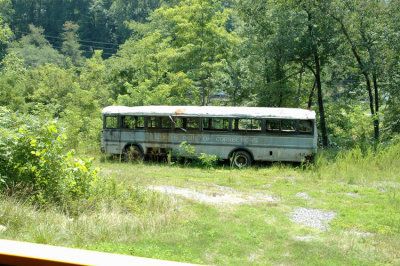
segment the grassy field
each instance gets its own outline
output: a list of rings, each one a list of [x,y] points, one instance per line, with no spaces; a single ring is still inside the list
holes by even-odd
[[[98,156],[94,163],[101,169],[99,174],[111,180],[104,192],[99,190],[101,204],[95,209],[77,208],[77,212],[68,214],[54,208],[38,209],[13,197],[1,196],[0,225],[7,227],[0,232],[0,238],[58,245],[123,254],[202,264],[235,265],[283,264],[288,265],[309,264],[322,265],[341,265],[400,264],[400,181],[399,148],[386,149],[382,154],[357,150],[339,155],[332,161],[327,154],[320,155],[313,165],[305,167],[281,164],[257,165],[247,169],[231,169],[227,164],[208,168],[192,165],[187,166],[152,163],[121,163]],[[330,222],[321,222],[313,216],[314,212],[332,215]],[[294,218],[303,209],[310,220],[301,223]],[[318,226],[312,226],[314,221]]]

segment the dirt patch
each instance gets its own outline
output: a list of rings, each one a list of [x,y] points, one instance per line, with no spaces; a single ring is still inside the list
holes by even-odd
[[[189,189],[184,188],[180,188],[172,186],[155,186],[149,188],[162,193],[180,196],[192,200],[197,201],[201,203],[218,205],[231,204],[245,204],[260,203],[264,202],[269,203],[275,203],[279,201],[279,199],[274,198],[268,195],[259,193],[250,195],[236,191],[232,189],[222,189],[217,192],[200,192]]]

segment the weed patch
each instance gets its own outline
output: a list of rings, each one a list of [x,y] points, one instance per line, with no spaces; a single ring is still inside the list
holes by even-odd
[[[193,164],[170,164],[148,163],[135,164],[95,159],[94,166],[101,168],[98,177],[99,182],[94,182],[90,188],[89,197],[69,209],[74,211],[61,211],[57,208],[42,209],[36,208],[29,203],[2,196],[0,208],[0,225],[6,226],[6,230],[0,231],[0,237],[12,239],[60,244],[75,247],[147,257],[204,264],[240,265],[245,264],[257,265],[270,264],[321,264],[344,265],[400,264],[400,215],[398,211],[400,182],[395,172],[400,169],[392,161],[400,158],[388,158],[383,150],[372,154],[363,149],[361,153],[353,151],[348,154],[320,155],[312,165],[298,167],[286,164],[274,164],[267,167],[260,165],[246,169],[233,169],[224,165],[217,165],[210,168]],[[293,214],[300,209],[326,214],[329,219],[321,220],[320,226],[323,230],[293,220]],[[211,204],[186,195],[205,196],[214,201],[225,195],[233,195],[246,200],[235,204]],[[280,201],[274,202],[251,200],[266,194]],[[174,188],[178,195],[155,191],[155,187],[164,188]],[[379,163],[373,163],[375,159],[387,161],[392,169],[381,169]],[[385,152],[397,157],[394,146]],[[374,176],[382,173],[386,178]],[[368,169],[351,169],[363,166]]]

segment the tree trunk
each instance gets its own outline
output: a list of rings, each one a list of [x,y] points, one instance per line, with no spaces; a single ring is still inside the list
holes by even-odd
[[[322,85],[321,80],[321,71],[320,58],[318,52],[318,47],[316,41],[318,40],[314,40],[314,42],[312,45],[312,51],[314,56],[315,72],[313,71],[315,78],[315,82],[317,87],[318,101],[319,112],[320,120],[320,128],[321,130],[322,144],[325,149],[328,145],[328,139],[326,127],[325,114],[323,103]],[[312,22],[312,16],[311,12],[307,11],[309,24],[308,25],[308,30],[311,38],[314,39],[315,37],[313,33]]]
[[[302,64],[299,76],[298,88],[296,100],[296,108],[300,107],[299,106],[300,97],[301,91],[302,79],[302,75],[304,71],[304,65]]]
[[[205,104],[205,84],[204,77],[202,77],[201,80],[201,87],[202,93],[201,91],[202,97],[202,104],[200,105],[204,106]]]
[[[325,115],[323,103],[323,96],[322,91],[321,76],[320,61],[319,56],[317,51],[314,51],[314,57],[316,69],[315,73],[316,87],[317,85],[318,100],[319,112],[320,120],[320,124],[322,139],[322,144],[325,149],[328,145],[328,139],[327,135],[325,119]]]
[[[316,84],[316,80],[314,79],[313,85],[311,90],[310,93],[308,103],[308,109],[311,109],[311,107],[313,99],[315,88]]]
[[[375,108],[374,127],[374,136],[376,141],[378,142],[379,140],[380,131],[379,128],[379,113],[378,115],[379,109],[379,102],[378,91],[378,87],[376,75],[377,74],[373,73],[373,82],[374,86],[375,102]]]
[[[275,65],[276,69],[275,68],[276,74],[276,79],[275,83],[277,87],[277,88],[274,89],[278,89],[278,107],[281,107],[283,103],[282,84],[282,80],[284,76],[283,73],[281,63],[281,58],[277,58],[275,61]]]
[[[375,102],[375,107],[379,107],[378,103],[379,103],[378,99],[374,99],[374,97],[372,93],[371,83],[370,79],[369,74],[366,69],[349,34],[342,20],[331,14],[331,17],[337,21],[340,25],[343,33],[350,45],[351,49],[352,52],[359,66],[361,72],[365,79],[368,95],[369,95],[370,109],[371,114],[374,120],[373,125],[374,123],[374,138],[377,143],[379,140],[379,119],[375,111],[377,110],[373,107]],[[375,89],[375,98],[379,97],[378,96],[378,88],[376,84]]]
[[[379,94],[376,70],[376,66],[374,58],[374,54],[371,48],[372,43],[368,41],[364,31],[360,30],[360,34],[363,40],[367,50],[370,58],[370,62],[372,66],[372,78],[374,89],[374,102],[375,106],[374,127],[374,137],[377,143],[379,140],[379,118],[378,114],[379,110]]]

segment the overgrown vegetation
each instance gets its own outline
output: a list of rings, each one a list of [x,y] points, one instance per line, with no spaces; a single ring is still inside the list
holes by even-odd
[[[1,70],[0,75],[0,104],[16,111],[31,113],[45,111],[64,122],[68,135],[75,136],[67,139],[68,146],[77,149],[84,139],[89,144],[98,145],[98,132],[102,125],[99,116],[101,108],[111,104],[130,105],[214,105],[296,107],[315,109],[318,114],[320,140],[323,147],[347,148],[389,140],[399,132],[397,112],[399,99],[399,44],[397,40],[398,24],[400,11],[398,1],[342,1],[336,0],[308,1],[215,1],[207,0],[159,1],[152,0],[127,4],[123,1],[76,0],[55,5],[50,1],[19,1],[1,0],[0,5],[0,18],[2,22],[0,45]],[[54,14],[64,14],[54,21]]]
[[[399,169],[400,44],[398,40],[400,13],[400,1],[284,0],[243,0],[239,1],[195,0],[158,1],[82,0],[63,1],[56,5],[51,0],[0,0],[0,221],[7,229],[0,232],[1,237],[167,259],[210,264],[400,264]],[[170,153],[167,164],[123,164],[99,158],[99,133],[102,127],[101,108],[113,105],[206,105],[297,107],[317,110],[320,152],[312,163],[297,167],[279,163],[268,166],[258,165],[240,171],[224,164],[219,164],[216,156],[208,154],[197,156],[194,147],[182,142],[178,156],[184,158],[183,164],[172,162]],[[247,199],[266,193],[281,199],[278,203],[255,202],[221,207],[184,199],[177,201],[151,189],[155,185],[175,186],[210,193],[215,197],[228,191],[247,193]],[[330,223],[331,231],[321,232],[294,224],[289,218],[290,212],[296,207],[313,208],[337,212],[338,216]],[[296,236],[312,236],[309,242],[297,240]],[[79,158],[82,153],[90,153],[95,159]],[[355,236],[348,231],[375,234]],[[296,197],[306,191],[311,199]]]
[[[399,173],[400,145],[394,142],[390,147],[378,148],[374,156],[372,151],[357,149],[334,156],[330,153],[321,153],[314,164],[307,167],[286,164],[258,165],[245,169],[233,169],[223,164],[208,169],[191,164],[185,166],[153,163],[121,163],[115,160],[102,161],[97,157],[93,164],[101,168],[100,176],[107,177],[108,184],[96,183],[97,207],[79,212],[74,215],[52,209],[41,210],[12,197],[1,196],[0,223],[8,228],[0,233],[0,237],[43,243],[67,246],[132,255],[196,263],[237,265],[246,263],[252,265],[269,264],[399,264],[400,214],[398,210],[400,187]],[[338,213],[329,224],[329,230],[323,231],[291,222],[291,213],[298,208],[305,208]],[[213,199],[238,197],[248,201],[240,204],[230,203],[204,203],[198,197],[166,195],[152,190],[156,187],[183,189],[206,195]],[[277,202],[259,200],[268,196],[275,198]],[[90,206],[83,201],[84,206]]]
[[[195,165],[202,166],[206,168],[211,168],[215,166],[220,162],[223,161],[215,155],[210,154],[202,153],[198,155],[195,147],[187,143],[187,141],[185,141],[180,144],[176,154],[170,154],[173,156],[177,158],[178,162],[183,162],[183,166],[188,166],[190,164]],[[168,160],[171,161],[171,159]]]
[[[128,186],[107,177],[100,177],[98,173],[99,169],[92,166],[92,159],[80,158],[75,155],[73,150],[66,152],[65,147],[67,138],[58,122],[50,118],[39,118],[35,116],[17,113],[1,108],[0,115],[0,188],[3,194],[13,197],[17,196],[21,200],[27,201],[40,208],[55,208],[70,215],[77,215],[83,212],[100,211],[105,205],[110,208],[117,207],[128,212],[145,212],[147,207],[158,201],[158,195],[146,193],[142,189]]]
[[[40,205],[55,203],[62,201],[62,199],[69,198],[76,200],[89,197],[90,185],[97,181],[97,170],[91,166],[91,160],[85,159],[72,159],[73,151],[66,153],[64,152],[66,136],[60,129],[55,121],[39,119],[34,116],[11,112],[1,107],[0,112],[0,158],[1,164],[0,168],[1,186],[1,190],[8,190],[13,193],[17,188],[27,189],[26,193],[32,193],[30,200]]]

